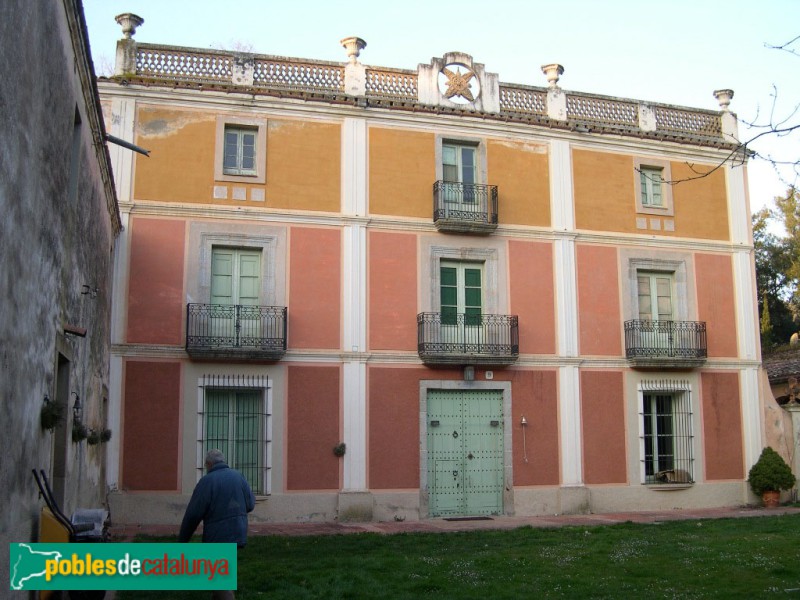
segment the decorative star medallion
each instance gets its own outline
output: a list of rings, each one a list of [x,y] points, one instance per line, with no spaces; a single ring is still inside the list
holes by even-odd
[[[470,80],[474,77],[474,73],[470,71],[461,74],[461,68],[457,66],[455,72],[445,67],[441,70],[447,78],[447,89],[444,94],[446,98],[450,99],[454,96],[462,96],[471,102],[475,100],[474,96],[470,88]]]
[[[470,103],[475,101],[480,92],[480,88],[478,79],[473,71],[464,65],[455,63],[445,66],[440,73],[440,91],[445,98],[453,102],[460,104]]]

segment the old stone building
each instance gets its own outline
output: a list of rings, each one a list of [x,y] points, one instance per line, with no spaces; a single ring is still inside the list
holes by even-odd
[[[7,582],[9,541],[35,541],[41,503],[31,469],[43,469],[52,483],[57,500],[68,515],[79,507],[102,507],[106,499],[105,463],[108,446],[72,440],[73,425],[98,435],[109,427],[109,340],[112,264],[115,239],[121,226],[81,2],[77,0],[28,1],[10,0],[0,6],[0,185],[0,292],[2,296],[0,319],[0,437],[3,441],[0,481],[4,500],[0,520],[0,573]],[[57,404],[63,407],[63,420],[53,429],[43,428],[42,410]]]
[[[747,471],[766,443],[752,248],[744,166],[725,162],[735,145],[736,119],[729,109],[731,90],[718,90],[719,111],[563,91],[561,65],[545,65],[546,87],[506,83],[468,53],[447,53],[411,69],[369,66],[358,60],[366,44],[359,37],[341,40],[349,59],[342,63],[136,43],[132,35],[141,18],[120,16],[128,36],[118,44],[116,74],[98,84],[111,133],[152,150],[151,159],[125,154],[116,167],[124,231],[117,260],[111,398],[122,406],[111,477],[119,489],[111,498],[115,515],[128,521],[176,522],[201,472],[204,450],[218,446],[247,477],[259,497],[255,520],[381,519],[503,514],[533,514],[737,505],[748,501]]]

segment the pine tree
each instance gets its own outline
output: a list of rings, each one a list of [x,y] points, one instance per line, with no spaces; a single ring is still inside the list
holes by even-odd
[[[770,315],[766,291],[763,295],[763,306],[760,325],[760,329],[762,346],[765,350],[769,350],[775,345],[774,340],[774,335],[770,317]]]

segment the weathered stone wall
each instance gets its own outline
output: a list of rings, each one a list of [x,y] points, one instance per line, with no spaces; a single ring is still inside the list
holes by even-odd
[[[0,580],[7,581],[8,541],[36,541],[39,509],[43,505],[30,470],[43,469],[53,479],[53,456],[63,455],[63,509],[68,515],[78,507],[99,507],[105,503],[105,446],[71,442],[72,407],[77,393],[84,407],[82,420],[89,426],[102,427],[108,376],[111,270],[116,202],[112,188],[104,185],[100,164],[106,155],[97,130],[92,131],[93,92],[84,93],[87,78],[80,3],[72,0],[5,0],[0,8],[0,145],[0,403],[0,438],[3,442],[3,458],[0,462],[0,486],[4,500],[0,520]],[[67,421],[60,433],[44,431],[39,424],[43,397],[68,399]],[[85,338],[64,333],[65,324],[86,329]],[[57,378],[59,353],[62,357],[62,376]]]

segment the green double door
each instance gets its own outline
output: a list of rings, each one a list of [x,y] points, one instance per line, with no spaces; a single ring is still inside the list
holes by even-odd
[[[427,397],[427,431],[429,512],[431,516],[455,516],[494,515],[503,513],[503,485],[504,479],[503,456],[504,445],[502,392],[498,390],[461,391],[457,390],[429,390]]]

